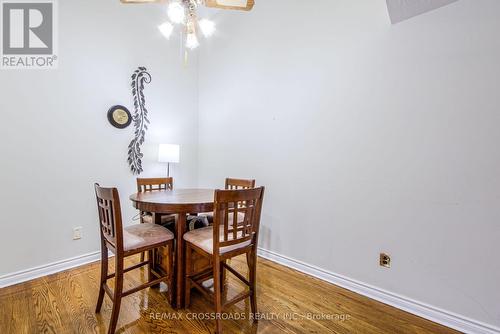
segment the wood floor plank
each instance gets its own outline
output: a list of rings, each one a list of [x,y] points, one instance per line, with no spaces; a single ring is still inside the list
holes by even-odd
[[[247,300],[241,301],[225,310],[224,333],[330,333],[347,334],[351,333],[372,334],[389,333],[400,334],[454,334],[458,332],[304,274],[260,258],[258,262],[258,309],[262,317],[257,324],[250,320],[250,306]],[[100,314],[94,313],[98,290],[100,264],[95,263],[6,288],[0,290],[0,333],[18,334],[58,333],[106,333],[111,313],[112,302],[106,296]],[[187,309],[178,311],[171,308],[167,301],[167,287],[162,283],[160,288],[147,289],[124,298],[118,322],[117,333],[135,334],[152,333],[214,333],[213,305],[193,289],[191,305]],[[143,268],[126,274],[125,279],[125,290],[146,281],[147,273]],[[229,273],[225,293],[229,299],[243,290],[245,286]],[[247,268],[244,256],[231,260],[231,265],[247,275]],[[131,259],[127,266],[139,260]],[[110,261],[111,273],[114,261]],[[111,279],[109,286],[114,287]]]
[[[51,333],[56,334],[58,333],[58,329],[63,327],[62,323],[61,310],[62,303],[58,302],[52,290],[47,283],[43,277],[43,283],[32,288],[32,297],[37,328],[37,333]],[[21,313],[18,317],[23,314]]]

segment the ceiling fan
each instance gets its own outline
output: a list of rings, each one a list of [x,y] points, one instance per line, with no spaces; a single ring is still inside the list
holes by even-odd
[[[249,11],[253,8],[254,4],[254,0],[206,0],[202,1],[196,1],[202,3],[207,7],[218,8],[222,9],[243,10]],[[167,3],[169,0],[121,0],[122,3]]]
[[[163,3],[168,4],[167,11],[169,20],[157,27],[168,40],[174,29],[174,24],[181,25],[185,28],[181,31],[185,34],[185,47],[192,50],[199,46],[198,35],[199,30],[203,36],[208,37],[212,35],[215,31],[215,23],[207,19],[198,19],[197,8],[202,5],[211,8],[215,8],[227,10],[237,10],[250,11],[254,6],[254,0],[119,0],[125,4]]]

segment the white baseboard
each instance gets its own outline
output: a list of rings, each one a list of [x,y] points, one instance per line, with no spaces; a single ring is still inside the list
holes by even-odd
[[[259,247],[258,255],[264,258],[331,283],[365,296],[421,317],[468,334],[500,334],[500,328],[477,321],[421,302],[410,299],[370,285],[320,268],[282,255]]]
[[[98,251],[71,258],[28,269],[0,276],[0,288],[2,288],[27,281],[44,276],[59,272],[76,267],[100,260],[101,252]]]

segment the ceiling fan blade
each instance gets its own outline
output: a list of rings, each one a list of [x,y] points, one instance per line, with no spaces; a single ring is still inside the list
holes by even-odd
[[[205,5],[208,7],[224,9],[237,10],[244,10],[249,11],[253,8],[254,4],[254,0],[205,0]]]
[[[127,4],[133,4],[150,3],[164,3],[168,1],[169,0],[120,0],[122,3]]]

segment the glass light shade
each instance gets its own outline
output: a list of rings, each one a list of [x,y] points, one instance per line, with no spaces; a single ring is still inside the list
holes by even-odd
[[[184,6],[181,3],[177,2],[173,2],[169,5],[168,9],[168,13],[167,11],[168,16],[173,23],[175,23],[179,24],[184,22],[185,18],[186,15]]]
[[[195,33],[188,33],[187,36],[186,43],[186,47],[190,49],[194,49],[198,47],[199,46],[199,42],[197,37]]]
[[[159,31],[165,36],[165,38],[169,39],[172,33],[174,28],[172,24],[170,22],[166,22],[158,26]]]
[[[180,161],[180,147],[179,145],[171,144],[160,144],[159,147],[159,155],[158,160],[159,162],[168,163],[179,163]]]
[[[201,31],[202,33],[205,37],[209,37],[213,35],[216,29],[215,24],[213,21],[206,19],[201,19],[198,23]]]

